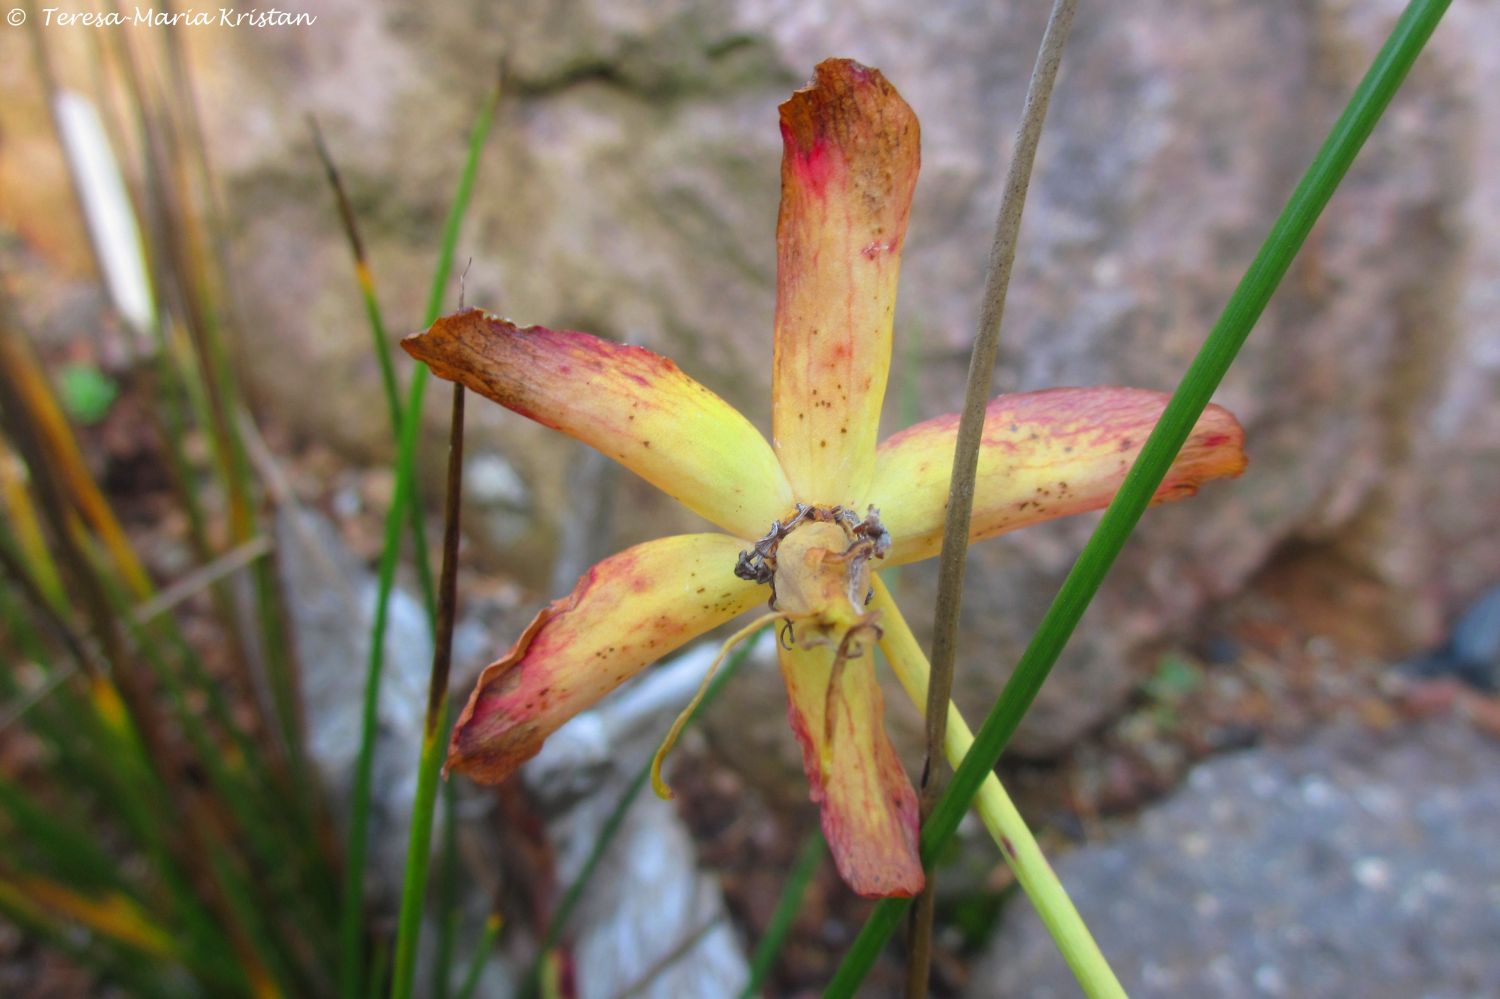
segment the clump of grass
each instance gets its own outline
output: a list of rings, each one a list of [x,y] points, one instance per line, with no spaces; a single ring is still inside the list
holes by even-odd
[[[380,965],[394,950],[397,991],[410,990],[436,790],[436,752],[446,720],[446,675],[435,675],[424,764],[425,821],[417,823],[398,937],[373,934],[362,895],[375,727],[367,711],[348,839],[341,857],[326,800],[306,761],[297,674],[275,565],[268,495],[252,470],[246,434],[254,434],[227,356],[235,328],[213,179],[176,33],[161,31],[144,59],[126,33],[114,33],[95,50],[125,101],[130,123],[101,120],[89,100],[60,88],[45,36],[33,34],[36,74],[51,103],[117,320],[130,336],[131,368],[121,380],[149,382],[150,417],[199,565],[162,588],[149,572],[87,462],[73,426],[105,418],[115,384],[95,369],[50,374],[37,357],[14,306],[0,296],[0,377],[17,389],[2,401],[0,565],[10,585],[0,589],[0,650],[23,666],[0,673],[0,722],[37,743],[39,763],[19,779],[0,778],[0,912],[43,940],[142,993],[170,992],[169,982],[184,974],[212,994],[303,995],[356,994],[380,980]],[[381,568],[368,702],[377,701],[385,616],[402,540],[410,537],[431,622],[451,628],[457,508],[451,504],[445,548],[448,601],[439,608],[413,478],[426,371],[413,378],[403,406],[387,363],[391,432],[399,447],[397,495]],[[449,288],[458,235],[499,95],[498,85],[483,107],[443,238],[426,319],[434,319]],[[372,276],[330,155],[317,142],[339,203],[378,352],[389,362],[389,346]],[[231,676],[219,676],[184,628],[190,602],[193,625],[225,635]],[[453,898],[452,838],[444,837],[447,898]],[[175,86],[158,89],[147,66],[165,66]],[[452,955],[453,920],[443,919],[439,951]],[[481,953],[492,949],[499,919],[482,930]],[[120,165],[112,150],[140,149],[140,160]],[[193,437],[208,442],[207,462],[194,458]],[[441,968],[434,993],[444,993],[450,976]]]
[[[106,418],[117,384],[90,367],[49,374],[33,348],[18,308],[0,292],[0,377],[11,387],[0,404],[0,461],[7,518],[0,528],[0,568],[6,578],[0,648],[15,668],[2,671],[3,736],[32,746],[31,765],[0,778],[0,910],[38,936],[143,995],[178,992],[184,975],[207,992],[314,995],[328,992],[334,951],[332,892],[338,873],[325,806],[305,764],[298,684],[259,484],[251,473],[241,432],[245,415],[227,358],[234,313],[219,255],[212,185],[187,86],[163,91],[145,84],[143,59],[123,32],[100,44],[101,74],[128,96],[129,124],[101,119],[87,98],[61,89],[44,34],[33,31],[34,64],[64,149],[118,324],[129,336],[121,383],[143,383],[174,501],[185,513],[195,567],[176,580],[154,579],[88,464],[74,426]],[[225,638],[213,663],[189,637],[188,620]],[[191,435],[210,442],[208,463],[192,458]],[[139,159],[121,165],[113,150],[139,149]],[[157,46],[175,47],[173,32],[152,35]]]

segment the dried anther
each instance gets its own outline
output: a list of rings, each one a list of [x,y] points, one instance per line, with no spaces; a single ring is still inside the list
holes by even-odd
[[[803,523],[835,524],[844,529],[848,545],[837,557],[849,565],[849,577],[851,581],[859,577],[867,560],[883,558],[890,549],[892,538],[881,522],[878,511],[872,504],[863,520],[842,505],[820,506],[797,503],[795,515],[786,521],[773,521],[770,530],[749,549],[739,553],[734,572],[738,578],[772,586],[772,593],[769,604],[773,610],[777,608],[776,580],[777,566],[777,553],[782,541]],[[868,603],[874,592],[866,586],[866,591],[858,603]]]
[[[779,520],[773,521],[769,532],[754,544],[751,549],[739,553],[734,573],[738,578],[761,584],[772,584],[775,571],[775,553],[780,542],[807,514],[809,507],[798,502],[795,516],[784,524]],[[774,595],[771,603],[774,608]]]
[[[852,528],[852,532],[856,539],[870,543],[870,557],[883,558],[891,547],[891,535],[882,524],[877,509],[872,505],[868,508],[866,517]]]

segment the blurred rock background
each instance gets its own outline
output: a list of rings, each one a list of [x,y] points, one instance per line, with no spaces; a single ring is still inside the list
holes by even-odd
[[[223,183],[240,304],[253,334],[237,346],[258,410],[291,441],[314,442],[344,464],[377,468],[392,456],[377,371],[343,240],[304,117],[317,115],[359,213],[393,334],[413,330],[472,117],[503,54],[511,74],[507,103],[486,151],[459,258],[467,301],[528,322],[587,330],[663,351],[767,428],[779,146],[775,108],[825,55],[847,55],[881,68],[914,107],[923,125],[923,167],[905,253],[887,428],[957,408],[1000,184],[1046,4],[953,2],[932,10],[886,0],[845,4],[775,0],[508,0],[431,5],[318,0],[313,28],[188,31],[214,163]],[[1329,209],[1217,397],[1246,424],[1252,466],[1244,477],[1148,515],[1012,746],[1023,758],[1053,758],[1122,714],[1144,681],[1160,678],[1161,649],[1215,640],[1207,612],[1274,603],[1370,662],[1390,662],[1439,643],[1454,615],[1500,576],[1500,111],[1500,7],[1456,4]],[[1175,4],[1083,5],[1043,140],[1002,337],[1001,390],[1111,383],[1171,389],[1402,5],[1394,0]],[[643,538],[696,526],[692,517],[626,474],[610,480],[605,519],[577,447],[491,405],[470,406],[470,535],[481,566],[522,586],[518,621],[560,588],[550,567],[568,544],[581,564]],[[103,312],[20,31],[0,31],[0,213],[22,276],[52,289],[25,302],[41,329],[77,337]],[[975,716],[991,702],[1093,523],[1082,517],[978,545],[971,555],[957,698]],[[756,779],[793,797],[805,794],[773,674],[730,693],[765,709],[733,711],[766,723],[712,725],[713,739],[736,759],[767,760]],[[92,93],[86,29],[52,29],[67,85]],[[901,571],[898,592],[921,632],[935,588],[930,565]],[[426,455],[434,474],[442,457],[439,392]],[[890,719],[912,741],[921,720],[898,704]],[[596,524],[577,552],[576,521]]]

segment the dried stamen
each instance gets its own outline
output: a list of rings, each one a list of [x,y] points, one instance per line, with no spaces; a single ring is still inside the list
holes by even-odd
[[[863,521],[852,511],[838,505],[823,507],[797,503],[794,516],[785,522],[773,521],[771,529],[748,550],[740,552],[734,570],[736,577],[773,587],[769,605],[775,611],[778,607],[776,588],[777,556],[781,543],[799,526],[805,523],[835,524],[843,529],[848,543],[838,559],[848,563],[850,580],[858,579],[867,560],[883,558],[890,548],[892,538],[884,527],[874,506],[870,506]],[[856,602],[861,605],[867,603],[873,594],[873,589],[869,589]]]

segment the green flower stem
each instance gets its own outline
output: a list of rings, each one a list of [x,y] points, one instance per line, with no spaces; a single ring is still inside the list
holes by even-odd
[[[1187,437],[1321,213],[1449,5],[1450,0],[1412,0],[1282,212],[1174,394],[1119,491],[1079,557],[923,831],[922,856],[928,864],[945,845],[1036,694]],[[909,900],[888,898],[877,905],[825,992],[828,997],[852,997],[901,918]]]
[[[456,611],[456,581],[460,526],[463,455],[464,387],[456,382],[453,386],[443,552],[438,598],[438,614],[427,708],[400,907],[393,972],[392,995],[396,999],[409,999],[415,980],[416,947],[420,935],[422,911],[426,893],[436,798],[444,755],[452,640]]]
[[[361,742],[357,758],[340,923],[339,993],[345,999],[356,999],[361,993],[361,964],[364,906],[364,882],[375,737],[386,625],[406,509],[414,490],[415,458],[428,371],[419,365],[413,373],[399,436],[395,489],[387,516],[379,570],[362,717]],[[445,227],[424,324],[430,325],[438,315],[451,268],[458,236],[477,174],[479,157],[499,103],[500,93],[498,83],[490,92],[471,132],[466,162]]]
[[[436,902],[438,915],[437,930],[431,973],[432,978],[429,988],[432,999],[448,999],[450,989],[456,931],[458,924],[457,901],[459,877],[459,864],[456,825],[457,820],[455,785],[446,780],[441,787],[442,829],[443,837],[439,857],[438,894]],[[444,723],[445,730],[451,727],[453,719],[451,709]]]
[[[1084,922],[999,779],[992,771],[986,774],[973,800],[974,808],[1071,968],[1089,997],[1122,997],[1126,995]],[[920,646],[885,585],[877,577],[872,608],[880,612],[883,631],[880,646],[912,703],[920,708],[927,703],[930,668]],[[948,760],[957,767],[966,756],[975,739],[957,707],[949,702],[944,746]]]

